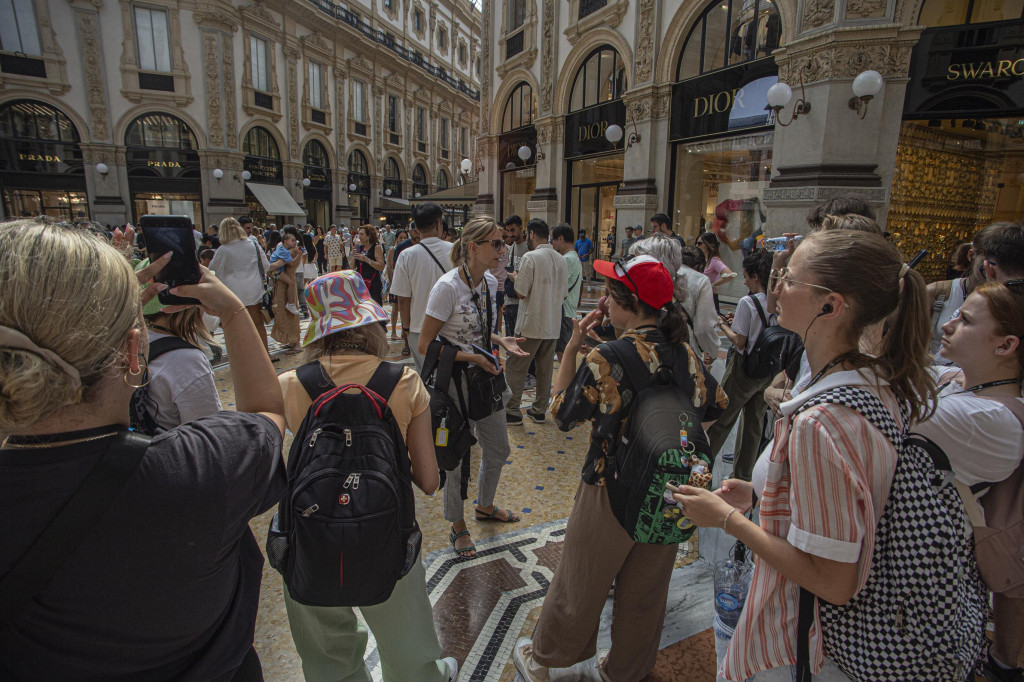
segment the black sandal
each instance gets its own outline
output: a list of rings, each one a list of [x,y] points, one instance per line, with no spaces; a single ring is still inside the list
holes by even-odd
[[[475,558],[476,550],[474,543],[462,548],[457,548],[455,544],[457,539],[461,537],[470,535],[470,530],[465,530],[456,532],[453,526],[449,536],[454,552],[461,558],[469,559],[471,558]],[[471,551],[472,555],[469,554]]]
[[[507,518],[503,519],[497,516],[498,512],[501,510],[495,506],[494,510],[489,514],[478,509],[475,508],[476,520],[481,521],[487,521],[503,523],[516,523],[521,521],[521,517],[516,514],[509,509],[504,510],[506,512]]]

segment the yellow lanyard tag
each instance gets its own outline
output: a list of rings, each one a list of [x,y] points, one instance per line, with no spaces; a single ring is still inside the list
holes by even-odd
[[[446,447],[448,442],[448,436],[449,432],[447,428],[441,427],[437,429],[435,439],[435,446],[440,447]]]

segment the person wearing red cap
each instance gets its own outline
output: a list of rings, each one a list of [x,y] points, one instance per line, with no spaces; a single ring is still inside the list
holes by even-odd
[[[678,546],[635,543],[613,515],[604,481],[608,456],[614,452],[635,395],[628,378],[620,387],[625,372],[618,358],[634,352],[652,372],[664,363],[674,368],[678,388],[690,397],[704,428],[723,411],[729,400],[687,342],[687,325],[673,299],[673,279],[664,265],[651,256],[630,256],[613,263],[597,260],[593,269],[607,278],[606,296],[599,307],[575,323],[557,378],[551,412],[561,430],[568,431],[587,421],[591,422],[590,446],[566,532],[561,559],[546,596],[534,636],[517,641],[513,659],[518,672],[529,682],[547,682],[550,667],[569,667],[594,656],[601,613],[610,587],[615,583],[612,647],[599,666],[600,679],[633,682],[644,678],[654,665],[661,636],[669,584]],[[607,315],[620,338],[592,349],[577,371],[573,361],[590,331]]]

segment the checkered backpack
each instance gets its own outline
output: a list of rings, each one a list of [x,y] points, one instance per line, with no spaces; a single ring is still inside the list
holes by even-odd
[[[885,405],[871,393],[859,388],[844,386],[823,393],[805,403],[800,411],[822,404],[840,404],[857,411],[894,444],[899,455],[888,499],[877,528],[873,558],[866,586],[845,605],[836,605],[817,599],[826,653],[852,680],[964,682],[984,653],[988,595],[978,573],[971,537],[966,533],[965,515],[948,460],[934,459],[898,425]],[[798,682],[810,680],[809,634],[814,615],[814,594],[801,589],[798,629]],[[909,409],[902,407],[902,422],[909,425]]]

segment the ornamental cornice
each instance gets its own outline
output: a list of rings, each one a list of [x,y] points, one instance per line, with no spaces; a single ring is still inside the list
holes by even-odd
[[[795,41],[773,54],[779,67],[779,80],[794,85],[802,76],[805,84],[834,79],[855,77],[864,70],[877,70],[886,80],[908,78],[911,53],[922,29],[908,28],[890,25],[885,27],[856,28],[843,28]]]

